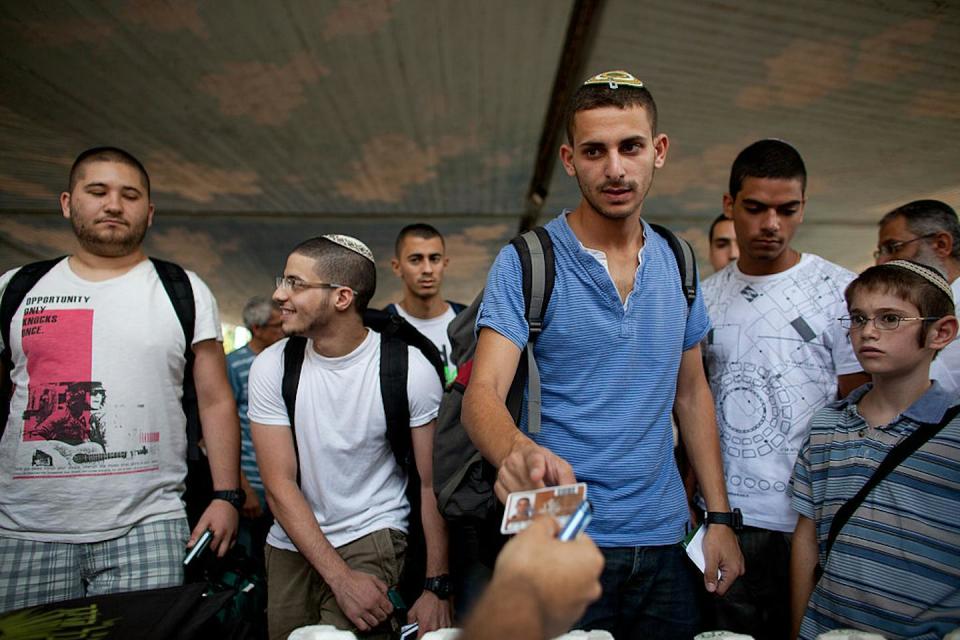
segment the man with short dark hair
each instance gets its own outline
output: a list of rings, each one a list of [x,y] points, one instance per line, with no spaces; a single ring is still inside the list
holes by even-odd
[[[954,209],[942,201],[925,199],[911,202],[901,206],[886,214],[879,223],[878,247],[874,254],[877,264],[883,264],[895,259],[911,259],[936,268],[942,272],[951,286],[955,298],[960,300],[960,222]],[[930,374],[932,378],[939,381],[944,388],[953,393],[960,393],[960,341],[954,340],[938,354],[931,367]]]
[[[193,544],[206,528],[214,532],[211,548],[224,555],[236,534],[240,498],[238,481],[239,435],[235,405],[227,383],[216,302],[206,285],[192,272],[186,272],[195,308],[192,349],[195,358],[192,370],[215,495],[191,534],[181,498],[187,469],[187,421],[181,402],[187,358],[184,331],[154,263],[143,253],[142,242],[154,215],[149,179],[141,163],[122,149],[102,147],[80,153],[70,172],[69,190],[59,196],[63,216],[69,220],[79,243],[73,254],[53,265],[27,292],[11,322],[9,346],[13,370],[0,372],[11,377],[15,389],[0,445],[0,611],[93,595],[174,586],[183,582],[184,545]],[[48,429],[47,422],[62,409],[72,412],[69,430]],[[6,291],[17,270],[0,277],[0,291]]]
[[[444,273],[449,261],[446,251],[444,238],[436,228],[423,222],[405,226],[397,236],[395,244],[395,255],[390,262],[395,275],[400,278],[402,285],[402,298],[399,303],[388,305],[385,310],[400,315],[435,344],[443,357],[446,377],[449,384],[456,376],[457,370],[456,363],[452,361],[451,344],[447,331],[449,324],[464,305],[444,300],[441,289]]]
[[[251,436],[248,415],[248,383],[249,371],[253,361],[260,352],[283,337],[279,309],[269,297],[257,296],[248,300],[242,311],[242,318],[245,326],[251,333],[251,339],[243,346],[228,354],[226,358],[228,377],[237,405],[241,431],[241,449],[240,468],[241,484],[247,497],[241,512],[242,517],[238,543],[246,546],[249,553],[255,557],[262,558],[266,534],[273,519],[268,509]]]
[[[280,309],[284,334],[306,338],[293,415],[288,415],[283,393],[287,339],[264,349],[252,365],[249,382],[250,422],[267,500],[276,520],[267,537],[268,621],[270,638],[279,640],[299,626],[320,623],[371,634],[363,637],[390,637],[388,618],[394,609],[386,592],[398,584],[405,553],[409,517],[416,517],[405,494],[407,477],[391,450],[380,375],[381,339],[363,325],[363,315],[376,288],[376,269],[372,253],[362,242],[349,236],[329,235],[302,242],[289,256],[273,297]],[[432,487],[432,443],[442,388],[436,372],[418,350],[408,349],[407,397],[413,453],[420,476],[421,517],[427,546],[426,573],[428,583],[447,574],[446,534]],[[419,623],[422,632],[449,626],[451,617],[446,594],[433,593],[428,586],[410,609],[408,619]]]
[[[735,228],[732,220],[722,213],[712,221],[709,231],[709,259],[715,272],[719,271],[728,265],[731,261],[735,261],[739,256],[739,246],[737,245]]]
[[[666,240],[641,218],[641,209],[656,169],[664,165],[669,141],[656,128],[656,107],[648,90],[628,72],[616,71],[593,76],[576,91],[568,111],[567,140],[559,152],[565,171],[579,183],[581,199],[577,209],[566,211],[545,226],[554,246],[556,282],[534,350],[541,376],[542,424],[538,433],[528,432],[525,415],[518,429],[504,403],[529,335],[523,300],[522,270],[517,252],[510,245],[501,251],[490,272],[478,321],[479,334],[472,374],[464,400],[463,422],[481,453],[498,469],[496,493],[503,502],[509,492],[584,481],[595,513],[588,531],[607,559],[601,580],[604,595],[586,611],[578,627],[611,631],[618,640],[692,637],[697,631],[697,592],[703,588],[723,594],[742,571],[742,560],[731,528],[717,524],[705,535],[706,575],[698,578],[680,543],[689,518],[684,490],[674,459],[670,410],[674,410],[689,459],[705,491],[710,512],[729,516],[712,401],[703,371],[699,345],[710,326],[699,294],[690,308],[681,286],[677,261]]]
[[[844,395],[867,380],[837,319],[845,313],[843,290],[854,274],[813,254],[800,254],[790,244],[804,217],[806,170],[800,154],[785,141],[766,139],[747,146],[733,162],[728,192],[723,197],[724,214],[735,226],[740,258],[703,282],[704,298],[713,327],[703,342],[704,360],[714,397],[730,505],[742,511],[743,529],[738,536],[748,570],[722,599],[709,599],[705,614],[707,628],[726,629],[763,639],[786,638],[789,632],[789,572],[790,538],[797,521],[786,488],[811,415],[839,394]]]

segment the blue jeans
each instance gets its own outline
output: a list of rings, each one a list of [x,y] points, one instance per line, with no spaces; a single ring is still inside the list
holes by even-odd
[[[618,640],[641,639],[646,640],[691,638],[697,633],[699,624],[698,589],[703,589],[702,579],[680,544],[665,546],[601,548],[606,562],[601,578],[603,593],[600,599],[589,607],[576,628],[588,630],[607,630]]]

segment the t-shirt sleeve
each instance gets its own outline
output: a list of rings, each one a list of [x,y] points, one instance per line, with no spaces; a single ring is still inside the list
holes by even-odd
[[[837,376],[861,372],[863,368],[856,357],[847,330],[842,327],[838,319],[848,314],[843,293],[848,285],[856,276],[852,272],[838,268],[833,275],[839,288],[839,299],[830,312],[829,324],[826,338],[830,347],[835,371]]]
[[[187,271],[193,291],[196,311],[193,344],[206,340],[215,339],[219,342],[223,341],[222,331],[220,323],[219,314],[217,303],[212,293],[205,283],[195,273]]]
[[[282,340],[274,345],[262,351],[254,360],[251,367],[248,380],[248,416],[250,421],[267,425],[290,426],[290,420],[282,397],[283,351],[286,340]]]
[[[18,268],[7,271],[0,278],[0,297],[1,299],[10,281],[14,275],[19,270],[19,266]],[[3,341],[2,334],[0,334],[0,350],[3,350],[6,346]]]
[[[410,420],[410,427],[417,427],[425,425],[437,417],[443,390],[437,373],[419,350],[413,347],[408,348],[408,371],[407,386]]]
[[[477,319],[477,329],[490,328],[511,341],[520,349],[524,348],[528,339],[528,328],[526,320],[522,286],[522,271],[518,254],[511,244],[502,248],[489,272],[482,302]]]
[[[688,314],[684,338],[683,349],[685,351],[695,346],[705,338],[711,327],[710,321],[703,298],[703,290],[698,278],[696,296]]]
[[[794,510],[802,516],[814,520],[815,514],[810,467],[810,435],[809,432],[797,457],[790,482],[791,490],[791,504]]]

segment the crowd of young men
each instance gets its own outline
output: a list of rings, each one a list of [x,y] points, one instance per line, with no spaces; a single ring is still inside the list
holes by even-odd
[[[497,470],[495,494],[586,481],[595,518],[566,561],[553,524],[539,520],[504,551],[492,581],[467,626],[467,637],[543,637],[569,627],[610,630],[616,638],[683,638],[706,628],[725,628],[763,638],[807,637],[841,623],[903,637],[960,626],[960,531],[944,515],[960,490],[960,462],[954,421],[935,439],[936,490],[924,491],[902,479],[891,490],[917,502],[908,527],[882,517],[883,536],[861,515],[856,533],[917,592],[894,598],[857,568],[867,546],[842,535],[828,564],[827,534],[837,507],[861,486],[832,480],[834,424],[877,441],[871,465],[919,425],[940,420],[956,405],[960,370],[953,302],[960,279],[960,226],[955,212],[940,201],[916,201],[892,211],[880,222],[877,262],[891,268],[848,288],[855,274],[790,245],[805,216],[807,174],[799,152],[783,140],[760,140],[734,159],[722,214],[709,229],[714,273],[688,302],[669,241],[642,218],[644,200],[670,149],[649,90],[629,73],[608,71],[586,81],[573,96],[560,155],[565,171],[579,183],[581,200],[546,225],[556,258],[554,288],[534,350],[541,377],[541,429],[514,423],[504,403],[529,337],[519,254],[506,246],[490,270],[477,322],[478,343],[463,407],[463,421],[476,447]],[[363,241],[335,233],[305,240],[290,253],[271,300],[252,301],[243,315],[254,339],[224,362],[216,303],[201,279],[185,272],[196,317],[188,345],[162,275],[140,248],[153,214],[148,173],[135,158],[116,148],[97,148],[78,157],[60,203],[77,236],[77,250],[35,281],[14,314],[3,373],[14,389],[0,453],[0,612],[78,597],[180,584],[184,550],[209,528],[217,554],[224,554],[237,534],[238,514],[273,520],[266,541],[269,635],[280,639],[299,626],[320,622],[382,638],[397,632],[396,596],[413,530],[423,529],[425,582],[403,619],[427,631],[452,625],[449,536],[432,487],[433,442],[443,383],[419,349],[403,346],[401,424],[417,474],[409,475],[395,433],[396,391],[384,378],[396,351],[363,320],[377,283],[375,258]],[[391,265],[402,286],[401,301],[388,307],[432,340],[443,357],[447,383],[457,375],[446,327],[463,306],[442,298],[446,243],[434,227],[416,223],[399,232]],[[182,504],[188,444],[180,395],[190,376],[195,384],[214,494],[190,533]],[[704,574],[697,573],[680,544],[691,520],[685,488],[674,460],[672,416],[696,480],[697,519],[706,523]],[[543,568],[554,559],[570,583],[556,584]],[[911,352],[902,336],[914,320],[922,326]],[[811,573],[815,564],[825,565],[821,583]],[[3,292],[16,277],[9,271],[0,281]],[[900,509],[877,497],[873,508]],[[864,593],[870,607],[849,604]]]

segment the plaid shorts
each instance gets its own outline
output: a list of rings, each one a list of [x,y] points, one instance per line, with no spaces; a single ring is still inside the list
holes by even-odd
[[[97,595],[182,585],[185,545],[190,535],[186,518],[153,522],[135,526],[125,536],[94,543],[68,543],[31,541],[0,536],[0,613],[25,607]]]

